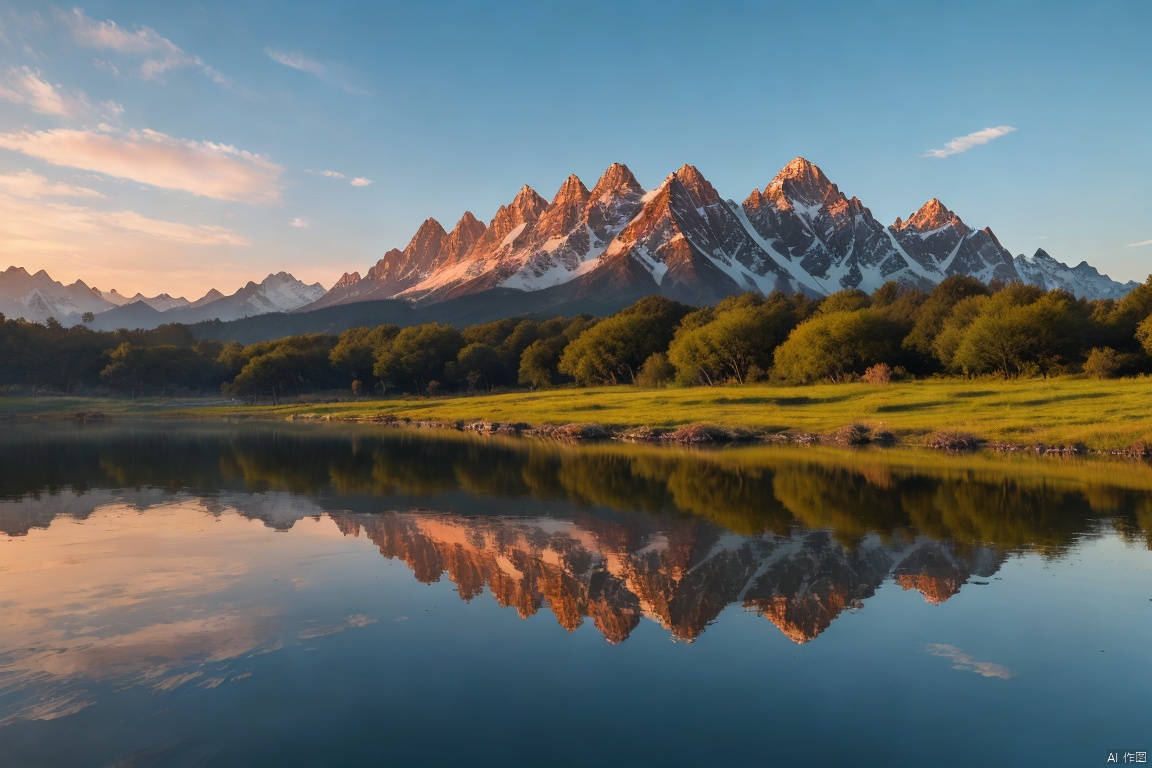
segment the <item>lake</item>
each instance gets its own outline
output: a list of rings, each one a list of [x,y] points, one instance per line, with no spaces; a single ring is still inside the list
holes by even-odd
[[[7,423],[0,437],[0,761],[11,766],[679,765],[1104,765],[1152,752],[1152,467],[1137,463],[774,447],[697,451],[610,444],[571,447],[532,441],[344,425],[142,422],[84,425]]]

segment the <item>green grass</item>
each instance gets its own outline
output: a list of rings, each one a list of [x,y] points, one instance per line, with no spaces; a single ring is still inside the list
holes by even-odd
[[[373,400],[281,405],[185,407],[173,402],[76,399],[0,399],[0,412],[28,416],[91,410],[124,415],[168,415],[186,417],[306,418],[368,420],[384,416],[442,422],[482,420],[539,423],[593,422],[615,427],[680,425],[702,423],[758,430],[829,433],[854,422],[890,431],[912,445],[938,430],[964,431],[988,439],[1023,445],[1083,443],[1094,449],[1121,448],[1140,440],[1152,442],[1152,379],[1099,380],[1064,378],[1049,380],[928,380],[877,386],[853,384],[788,387],[765,385],[734,387],[645,390],[629,386],[422,399]]]

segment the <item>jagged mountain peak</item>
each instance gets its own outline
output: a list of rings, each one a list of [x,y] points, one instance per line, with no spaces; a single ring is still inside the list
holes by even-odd
[[[584,205],[589,198],[590,192],[579,178],[574,173],[566,179],[558,190],[549,206],[554,207],[566,204],[578,203],[580,205]]]
[[[963,223],[958,216],[949,209],[937,198],[932,198],[906,220],[902,221],[898,218],[893,226],[898,231],[912,228],[920,232],[925,232],[943,227],[949,224],[954,224],[964,227]]]
[[[683,164],[673,175],[692,195],[701,205],[706,206],[720,202],[721,198],[715,189],[697,168],[688,164]]]
[[[405,253],[412,255],[419,254],[425,256],[438,252],[448,234],[436,219],[430,217],[423,222],[405,249]]]
[[[799,179],[811,177],[816,178],[824,176],[822,171],[814,164],[803,157],[797,156],[787,163],[781,170],[778,175],[787,178],[799,178]]]
[[[448,234],[438,220],[433,217],[429,217],[420,225],[414,238],[419,238],[423,233],[426,236],[433,233],[443,235]]]
[[[814,185],[821,188],[828,188],[833,186],[821,169],[803,157],[796,157],[784,166],[769,185],[769,189],[776,184],[782,185],[787,182],[804,185]]]
[[[468,229],[473,228],[477,225],[484,228],[484,224],[478,220],[470,210],[466,210],[456,224],[453,230],[453,233],[459,232]]]
[[[526,184],[519,190],[510,207],[520,211],[525,220],[530,220],[539,215],[547,205],[547,201],[532,188]]]
[[[361,281],[361,277],[358,271],[350,273],[345,272],[332,288],[335,290],[349,287]]]
[[[472,247],[484,234],[487,229],[486,225],[480,221],[469,210],[465,212],[446,239],[442,247],[442,257],[445,263],[456,263],[465,256]]]
[[[612,163],[601,176],[592,190],[591,195],[593,199],[600,199],[604,196],[613,193],[629,192],[643,194],[643,189],[627,166],[621,163]]]
[[[836,185],[831,182],[820,168],[801,157],[797,157],[788,163],[773,179],[764,190],[763,196],[779,207],[785,209],[792,208],[797,202],[805,206],[820,205],[839,201],[844,197]]]

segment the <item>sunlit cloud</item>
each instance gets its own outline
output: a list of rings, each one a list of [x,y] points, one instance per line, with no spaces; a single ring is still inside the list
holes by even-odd
[[[97,21],[86,16],[82,9],[74,8],[70,14],[61,14],[72,31],[73,39],[80,45],[91,48],[114,51],[122,55],[147,57],[138,70],[144,79],[156,79],[170,70],[183,67],[195,68],[219,85],[226,86],[230,84],[224,75],[203,61],[200,57],[186,52],[170,40],[148,27],[139,27],[130,31],[121,27],[111,20]]]
[[[28,199],[38,199],[50,197],[104,198],[102,194],[95,190],[63,183],[49,181],[46,177],[27,170],[11,174],[0,174],[0,190],[16,197]]]
[[[989,662],[979,662],[962,650],[951,645],[939,644],[927,644],[926,649],[931,655],[947,658],[953,661],[953,668],[964,671],[970,671],[985,677],[992,677],[1006,679],[1013,677],[1015,673],[1005,666]]]
[[[286,614],[274,604],[246,599],[242,584],[271,574],[280,557],[252,557],[253,546],[266,543],[271,534],[217,499],[207,502],[179,495],[149,502],[150,492],[125,493],[123,501],[109,500],[121,493],[96,490],[68,499],[65,494],[30,502],[31,509],[23,510],[24,503],[0,502],[0,517],[37,517],[61,503],[73,510],[75,517],[55,516],[47,530],[7,552],[0,581],[5,597],[5,631],[0,642],[0,656],[5,662],[0,728],[19,721],[58,719],[96,703],[103,689],[112,683],[117,690],[169,691],[191,684],[207,689],[249,678],[256,670],[250,658],[276,652],[286,646],[372,625],[377,619],[357,612],[334,622]],[[342,537],[330,520],[323,524],[318,522],[293,536]],[[202,545],[205,523],[211,521],[216,538],[210,546]],[[81,558],[60,555],[82,547],[88,554]],[[160,514],[143,514],[144,509],[162,510]]]
[[[195,245],[225,245],[242,246],[251,245],[249,240],[224,227],[213,225],[192,225],[149,218],[132,211],[125,210],[112,212],[92,213],[93,217],[109,225],[126,231],[139,233],[154,238],[171,242]]]
[[[340,65],[321,62],[298,52],[283,51],[270,47],[266,47],[263,52],[271,60],[286,67],[314,76],[323,81],[336,86],[348,93],[354,95],[368,95],[368,91],[355,84],[348,75],[346,69]]]
[[[317,173],[320,175],[330,178],[346,178],[345,174],[335,171],[326,169]]]
[[[965,152],[977,146],[989,143],[995,139],[1015,131],[1015,127],[1005,125],[987,128],[948,141],[942,149],[930,149],[922,156],[933,158],[942,158]]]
[[[10,195],[4,182],[0,179],[0,202],[6,214],[0,224],[0,254],[14,258],[21,254],[42,253],[93,253],[105,248],[126,248],[125,238],[143,236],[151,240],[184,245],[214,245],[245,246],[251,244],[248,239],[227,228],[215,225],[189,224],[152,218],[130,210],[103,211],[80,205],[46,200],[29,201],[26,196]]]
[[[297,217],[292,219],[289,223],[291,227],[301,229],[306,229],[311,227],[310,223],[306,220],[302,218]]]
[[[350,182],[351,186],[358,187],[364,187],[368,186],[374,182],[369,179],[362,177],[355,177]]]
[[[76,117],[88,109],[87,99],[81,94],[65,95],[59,86],[46,81],[39,70],[26,66],[9,68],[0,79],[0,99],[26,106],[36,113],[69,118]]]
[[[238,149],[229,145],[172,137],[153,130],[110,132],[106,125],[101,131],[61,129],[57,130],[0,134],[0,147],[57,165],[93,171],[162,188],[179,190],[214,199],[269,203],[279,199],[278,178],[283,168],[263,156]]]
[[[1152,245],[1152,240],[1146,240],[1129,244],[1127,247],[1138,247]]]

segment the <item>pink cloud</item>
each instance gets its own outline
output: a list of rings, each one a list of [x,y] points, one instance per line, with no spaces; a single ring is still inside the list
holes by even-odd
[[[279,198],[278,180],[283,168],[264,157],[227,145],[173,137],[151,130],[120,132],[60,129],[44,131],[0,134],[0,148],[7,149],[57,165],[93,171],[162,188],[179,190],[214,199],[264,203],[276,202]]]
[[[0,190],[0,203],[5,211],[4,221],[0,221],[0,254],[15,257],[29,253],[94,255],[132,249],[143,244],[139,238],[181,245],[219,245],[242,246],[251,244],[248,239],[227,228],[213,225],[194,225],[148,217],[131,210],[103,211],[83,206],[51,201],[28,201],[5,194]]]
[[[22,171],[12,174],[0,174],[0,190],[20,198],[31,199],[40,199],[46,197],[104,198],[102,194],[95,190],[58,182],[51,182],[45,177],[30,171]]]
[[[0,99],[27,106],[36,113],[64,117],[74,117],[87,109],[87,101],[82,95],[68,96],[62,93],[59,87],[43,79],[41,71],[26,66],[9,68],[0,81]]]

